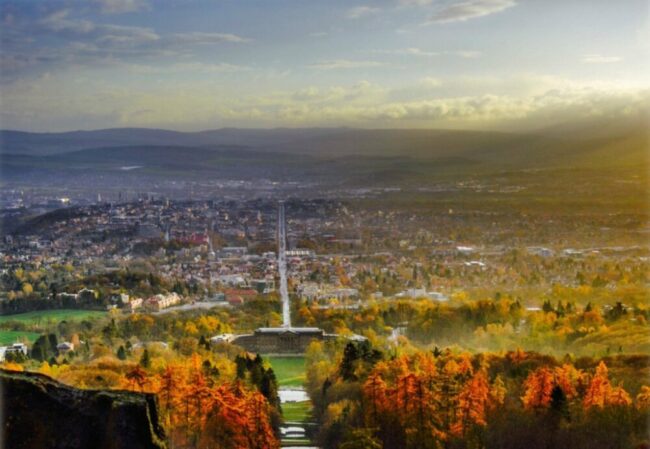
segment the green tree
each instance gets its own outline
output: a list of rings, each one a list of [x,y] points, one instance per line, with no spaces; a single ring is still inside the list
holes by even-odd
[[[344,349],[343,357],[340,364],[339,368],[339,372],[343,380],[356,380],[355,369],[355,363],[359,357],[359,352],[355,344],[351,342],[348,342]]]
[[[138,364],[144,368],[149,368],[151,364],[150,356],[147,348],[145,348]]]

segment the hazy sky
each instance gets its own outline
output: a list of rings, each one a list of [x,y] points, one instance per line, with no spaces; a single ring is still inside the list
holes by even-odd
[[[648,103],[650,83],[650,33],[648,0],[387,0],[383,1],[247,0],[163,0],[0,1],[1,67],[1,128],[43,131],[139,126],[191,130],[224,127],[325,126],[475,128],[517,129],[540,127],[572,117],[629,113]]]

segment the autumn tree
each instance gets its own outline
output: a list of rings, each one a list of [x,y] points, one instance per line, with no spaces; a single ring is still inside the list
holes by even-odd
[[[596,371],[587,388],[583,402],[585,409],[589,409],[595,407],[602,408],[609,405],[615,405],[626,406],[632,403],[628,393],[621,386],[612,386],[608,376],[608,369],[605,363],[601,361],[596,369]]]

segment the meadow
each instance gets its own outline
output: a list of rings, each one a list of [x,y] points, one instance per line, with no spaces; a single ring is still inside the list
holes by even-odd
[[[61,310],[50,310],[36,311],[12,315],[8,315],[0,316],[0,325],[11,322],[21,322],[30,325],[34,324],[57,323],[63,321],[78,321],[106,317],[107,313],[102,311],[76,310],[63,309]]]
[[[4,331],[0,331],[0,345],[5,346],[10,345],[16,342],[21,342],[26,340],[32,343],[39,337],[38,333],[31,332],[15,331],[6,331],[2,330]]]
[[[283,417],[286,422],[302,422],[306,421],[309,416],[312,407],[310,401],[303,401],[301,402],[288,402],[282,404],[282,411]]]
[[[302,386],[306,379],[305,370],[306,370],[304,357],[294,357],[272,356],[264,357],[270,364],[274,371],[280,387],[295,387]]]

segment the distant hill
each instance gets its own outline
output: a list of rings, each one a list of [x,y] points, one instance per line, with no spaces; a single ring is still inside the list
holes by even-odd
[[[32,133],[16,131],[0,131],[0,164],[4,174],[37,173],[41,169],[50,174],[78,170],[120,171],[137,170],[156,175],[205,175],[229,178],[284,178],[288,175],[351,180],[355,183],[377,180],[427,179],[430,175],[451,172],[562,168],[648,168],[648,126],[641,117],[624,117],[616,120],[597,119],[566,124],[529,133],[510,133],[483,131],[322,128],[288,129],[245,129],[227,128],[197,132],[181,132],[155,129],[125,128],[57,133]]]
[[[307,139],[317,139],[335,133],[341,132],[342,129],[308,129],[245,129],[227,128],[197,132],[181,132],[157,129],[135,128],[115,128],[89,131],[76,131],[57,133],[36,133],[7,130],[0,130],[0,153],[9,154],[38,155],[49,155],[90,148],[128,146],[186,146],[199,147],[228,145],[273,148],[298,140]]]
[[[0,165],[3,175],[7,178],[14,178],[23,174],[61,175],[67,177],[82,173],[86,174],[141,175],[187,178],[192,177],[204,178],[215,177],[224,179],[277,178],[285,176],[292,170],[301,170],[310,163],[311,158],[307,156],[273,152],[265,152],[239,146],[214,146],[209,148],[165,145],[135,145],[125,146],[92,148],[48,155],[0,154]]]

